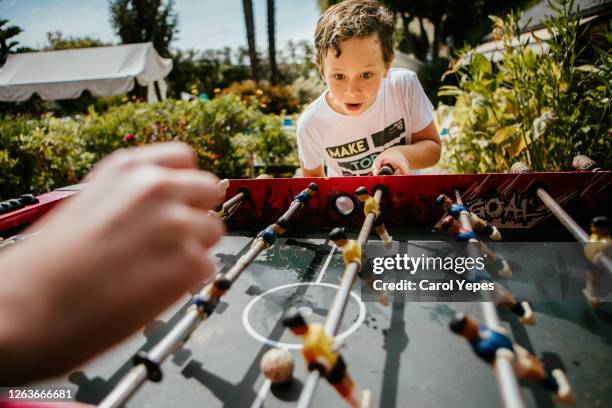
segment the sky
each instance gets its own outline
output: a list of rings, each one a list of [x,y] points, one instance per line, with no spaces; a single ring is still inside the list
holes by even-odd
[[[119,39],[113,32],[110,23],[108,0],[0,0],[0,19],[9,19],[9,25],[17,25],[25,31],[15,38],[21,46],[39,48],[47,44],[46,33],[50,31],[61,31],[65,37],[72,36],[77,37],[88,36],[108,42],[118,43]],[[185,50],[190,49],[202,50],[211,49],[219,49],[228,46],[234,49],[240,46],[247,46],[245,26],[241,0],[175,0],[175,9],[179,17],[179,32],[171,47]],[[319,15],[318,0],[276,0],[276,27],[277,49],[283,49],[288,41],[308,40],[312,42],[315,26]],[[253,0],[256,30],[256,44],[258,49],[267,50],[266,0]]]

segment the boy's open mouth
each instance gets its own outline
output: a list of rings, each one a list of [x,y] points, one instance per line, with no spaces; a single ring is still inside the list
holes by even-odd
[[[345,103],[347,110],[352,111],[356,111],[360,109],[362,105],[362,103]]]

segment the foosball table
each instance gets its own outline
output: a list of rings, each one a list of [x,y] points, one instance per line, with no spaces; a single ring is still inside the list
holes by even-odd
[[[544,243],[585,244],[593,217],[610,215],[612,172],[594,172],[346,177],[323,179],[265,179],[229,180],[225,204],[216,212],[227,223],[228,233],[212,251],[218,273],[211,282],[205,282],[131,338],[64,377],[45,381],[45,385],[74,386],[77,400],[103,406],[161,407],[202,405],[211,407],[360,406],[400,407],[505,406],[550,407],[560,402],[572,402],[579,407],[612,406],[612,309],[607,292],[595,304],[581,293],[587,278],[563,273],[564,254]],[[526,282],[539,274],[547,279],[544,291],[574,290],[575,296],[512,300],[510,307],[493,298],[477,302],[412,299],[401,291],[389,291],[367,302],[363,288],[368,254],[387,250],[389,254],[427,251],[429,246],[456,241],[486,242],[513,272],[500,280]],[[0,216],[0,247],[15,244],[37,230],[35,221],[55,205],[87,186],[73,186],[44,194]],[[503,341],[518,344],[546,370],[544,376],[559,385],[552,393],[543,380],[523,373],[515,375],[518,351],[511,357],[499,352],[489,355],[476,342],[466,343],[451,331],[461,335],[471,320],[486,324]],[[273,348],[288,354],[293,373],[281,381],[265,369],[266,353]],[[496,230],[504,242],[529,245],[527,255],[495,246]],[[537,260],[557,256],[555,270],[547,270],[549,264]],[[571,398],[559,398],[563,384],[571,387]],[[369,394],[350,395],[352,386]],[[475,219],[481,220],[483,231],[477,230]],[[554,375],[562,370],[565,383]],[[446,209],[443,194],[451,201]],[[583,257],[580,245],[576,257]]]

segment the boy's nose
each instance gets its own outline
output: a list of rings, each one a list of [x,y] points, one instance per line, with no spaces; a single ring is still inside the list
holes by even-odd
[[[357,80],[349,80],[346,87],[345,92],[347,95],[354,96],[359,95],[360,91],[360,88]]]

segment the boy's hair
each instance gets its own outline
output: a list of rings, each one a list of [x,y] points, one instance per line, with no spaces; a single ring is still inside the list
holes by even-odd
[[[375,0],[347,0],[328,8],[321,16],[318,21],[315,34],[316,62],[319,70],[323,75],[323,59],[329,49],[334,48],[337,58],[341,56],[340,42],[346,40],[354,38],[365,38],[377,33],[382,49],[384,64],[389,66],[394,58],[393,45],[394,18],[392,13]]]

